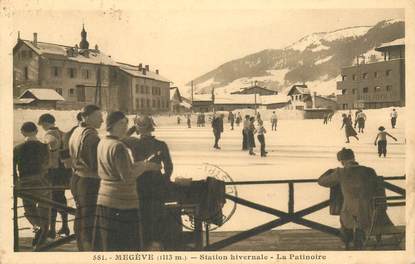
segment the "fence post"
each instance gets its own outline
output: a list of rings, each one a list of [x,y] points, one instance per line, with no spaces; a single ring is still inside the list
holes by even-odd
[[[289,214],[293,214],[294,212],[294,183],[290,182],[288,183],[289,185],[289,189],[288,206],[288,212]]]

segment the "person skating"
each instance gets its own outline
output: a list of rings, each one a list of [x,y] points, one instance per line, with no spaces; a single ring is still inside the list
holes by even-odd
[[[397,109],[393,109],[391,113],[390,112],[391,121],[391,125],[393,129],[395,128],[398,115],[397,111],[395,110]]]
[[[187,124],[188,128],[191,128],[191,116],[189,113],[187,116]]]
[[[121,140],[126,136],[128,120],[124,114],[118,111],[108,113],[106,120],[106,130],[108,134],[99,142],[97,151],[98,173],[101,180],[98,193],[92,244],[92,251],[138,251],[142,249],[141,236],[142,232],[140,224],[139,197],[137,191],[137,178],[147,171],[158,171],[161,169],[160,165],[150,162],[132,162],[127,148]]]
[[[328,122],[328,114],[326,113],[324,113],[323,118],[323,124],[327,124]]]
[[[237,127],[239,127],[240,122],[242,121],[242,117],[239,111],[237,114],[237,116],[235,122]]]
[[[358,121],[358,117],[359,113],[363,110],[359,109],[355,112],[355,117],[354,128],[358,127],[357,126]]]
[[[378,154],[380,158],[382,154],[385,158],[386,157],[387,151],[387,135],[396,141],[398,140],[393,136],[387,132],[386,132],[384,127],[382,126],[381,126],[378,128],[379,132],[376,137],[374,144],[376,146],[377,144],[378,148]]]
[[[245,120],[243,121],[242,138],[242,149],[243,151],[248,150],[248,132],[250,124],[250,120],[249,122],[250,117],[249,115],[245,115]]]
[[[214,133],[215,142],[213,147],[217,149],[221,149],[220,148],[218,144],[221,136],[221,134],[223,131],[223,119],[224,115],[222,114],[218,115],[220,116],[214,116],[212,121],[213,135]]]
[[[256,155],[252,148],[256,148],[254,134],[257,132],[254,125],[255,121],[255,117],[250,117],[249,120],[247,132],[247,146],[249,151],[249,155]]]
[[[44,141],[49,147],[49,161],[48,180],[52,186],[64,186],[68,184],[72,173],[66,169],[61,159],[60,154],[64,147],[63,142],[64,133],[55,125],[55,117],[48,113],[40,115],[38,122],[38,125],[42,127],[45,132]],[[56,220],[58,211],[61,216],[62,224],[61,228],[58,232],[58,234],[68,236],[70,232],[68,224],[68,213],[63,210],[58,210],[55,208],[51,208],[50,227],[48,237],[54,239],[56,236]],[[63,205],[67,206],[67,200],[65,196],[65,190],[53,190],[51,193],[52,200]]]
[[[360,111],[357,115],[356,117],[356,121],[358,126],[358,132],[360,133],[364,133],[365,123],[367,118],[365,113],[361,110]]]
[[[72,167],[73,173],[70,185],[71,192],[74,198],[76,206],[76,211],[74,223],[74,229],[76,236],[78,249],[81,251],[92,251],[92,238],[97,197],[100,181],[97,168],[97,147],[100,140],[97,129],[99,129],[103,121],[102,114],[99,107],[95,105],[87,105],[81,111],[82,121],[79,127],[74,130],[69,140],[69,151],[72,161]]]
[[[276,131],[277,127],[277,125],[278,119],[276,114],[275,111],[273,111],[271,117],[272,131]]]
[[[13,173],[14,185],[22,187],[45,187],[49,186],[47,178],[49,155],[48,145],[45,144],[39,141],[36,136],[38,132],[37,126],[32,122],[24,122],[20,130],[24,138],[24,142],[15,146],[13,152]],[[24,210],[24,214],[36,233],[32,241],[32,245],[35,249],[43,245],[46,241],[48,233],[49,227],[50,210],[47,204],[45,204],[28,199],[22,199]],[[35,196],[50,199],[50,191],[46,190],[33,190],[28,192]]]
[[[234,129],[235,116],[230,110],[229,114],[229,118],[228,116],[230,122],[231,128],[231,130],[235,130]]]
[[[263,125],[263,121],[261,120],[259,121],[258,122],[257,137],[260,144],[261,157],[266,157],[267,153],[268,153],[265,149],[266,147],[265,142],[265,138],[266,130]]]
[[[357,134],[352,125],[352,121],[351,120],[346,114],[342,114],[343,119],[342,124],[341,130],[344,126],[345,129],[346,143],[350,143],[349,138],[350,137],[355,137],[358,141],[359,139],[357,136]]]

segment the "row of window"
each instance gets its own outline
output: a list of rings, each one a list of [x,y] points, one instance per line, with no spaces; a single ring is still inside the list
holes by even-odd
[[[293,95],[291,96],[292,100],[301,100],[302,99],[302,95],[300,94],[298,95]]]
[[[142,99],[144,98],[138,99],[138,98],[135,100],[136,104],[136,109],[152,108],[161,109],[165,109],[169,108],[169,101],[159,100],[152,99],[154,100],[146,99]]]
[[[356,94],[357,93],[357,89],[355,88],[353,89],[349,90],[343,89],[342,92],[343,95],[348,94],[350,94],[350,90],[351,91],[351,94]],[[374,86],[373,88],[373,92],[377,93],[382,91],[382,87],[380,86]],[[388,92],[392,91],[392,85],[386,85],[384,91]],[[362,93],[369,93],[369,87],[363,87],[362,89]]]
[[[369,75],[370,74],[366,72],[361,74],[361,79],[368,79]],[[375,79],[380,77],[381,76],[380,72],[376,72],[376,70],[373,74],[373,76]],[[389,69],[385,71],[385,76],[387,77],[391,75],[392,70]],[[342,81],[344,81],[348,80],[348,76],[346,75],[342,75]],[[355,74],[352,75],[352,80],[357,80],[358,78],[359,77]]]
[[[69,91],[69,96],[75,96],[75,90],[74,88],[70,88]],[[63,95],[63,91],[62,88],[57,88],[55,89],[58,94]]]
[[[54,66],[52,67],[51,68],[51,76],[56,78],[61,77],[62,68],[60,67]],[[83,79],[88,79],[92,78],[93,71],[92,71],[88,69],[84,69],[81,71],[81,75]],[[77,78],[77,69],[75,68],[67,68],[67,76],[71,78]]]
[[[145,85],[138,86],[140,85],[136,84],[135,89],[136,94],[149,94],[150,92],[150,87],[148,86],[143,86]],[[157,87],[151,87],[151,94],[154,95],[161,95],[161,88]]]

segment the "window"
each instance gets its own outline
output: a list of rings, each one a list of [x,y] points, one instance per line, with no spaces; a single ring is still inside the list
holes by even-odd
[[[55,89],[58,94],[62,95],[63,93],[62,88],[57,88]]]
[[[391,75],[391,71],[393,70],[388,69],[389,70],[386,70],[385,74],[387,75],[385,76],[390,76]]]
[[[374,92],[380,92],[381,91],[381,87],[379,86],[375,86],[374,88]]]
[[[363,73],[362,76],[363,79],[367,79],[368,75],[368,73]]]
[[[29,78],[28,67],[26,67],[28,66],[24,67],[24,74],[25,80],[28,80]]]
[[[54,77],[58,77],[59,75],[59,67],[53,66],[55,67],[51,67],[51,75]]]
[[[346,89],[342,89],[342,95],[345,95],[346,93]]]
[[[149,87],[147,86],[145,86],[146,94],[149,94]]]
[[[69,90],[69,94],[70,96],[74,96],[75,94],[75,89],[71,88]]]
[[[156,102],[153,98],[152,103],[152,107],[155,108],[156,106]]]
[[[136,104],[136,109],[139,109],[140,105],[139,99],[137,99],[135,100]]]
[[[363,93],[368,93],[368,87],[364,87],[363,89]]]
[[[141,108],[144,108],[145,106],[145,100],[143,99],[141,99]]]
[[[378,78],[379,76],[378,77],[378,72],[374,72],[374,78]]]
[[[356,80],[356,75],[354,73],[352,76],[353,81],[354,80]]]
[[[352,89],[352,94],[356,94],[356,89]]]
[[[159,99],[157,102],[157,108],[161,108],[161,104]]]
[[[89,70],[86,70],[86,77],[85,75],[86,79],[88,79],[90,78]]]
[[[145,92],[143,84],[140,88],[141,93],[144,94]]]
[[[68,74],[70,78],[76,78],[76,69],[74,68],[68,68]]]
[[[343,106],[342,104],[343,110],[348,109],[348,104],[343,104]]]
[[[135,92],[138,93],[139,93],[139,86],[137,83],[135,87]]]
[[[386,91],[389,91],[387,92],[392,91],[392,86],[390,85],[386,85]]]
[[[148,99],[146,100],[147,106],[148,109],[150,106],[150,100]]]
[[[347,79],[347,75],[342,75],[342,81],[348,80]]]

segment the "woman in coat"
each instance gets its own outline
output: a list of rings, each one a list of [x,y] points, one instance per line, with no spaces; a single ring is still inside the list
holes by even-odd
[[[167,250],[172,250],[176,249],[175,241],[178,229],[180,229],[178,217],[168,214],[164,204],[168,194],[168,189],[173,169],[173,165],[167,144],[155,138],[152,134],[154,129],[147,116],[136,118],[135,123],[136,132],[141,138],[133,137],[129,137],[123,141],[131,151],[135,162],[143,161],[149,159],[153,162],[160,165],[160,170],[145,172],[137,181],[137,191],[140,195],[140,207],[142,219],[143,233],[143,250],[156,250],[161,248]],[[163,168],[161,171],[161,164]]]
[[[350,143],[349,138],[350,137],[355,137],[358,141],[359,139],[357,136],[357,134],[353,127],[351,119],[345,114],[342,114],[343,120],[341,130],[344,126],[345,128],[346,143]]]
[[[98,174],[101,180],[98,194],[92,247],[94,251],[137,251],[141,249],[141,236],[139,210],[139,205],[138,194],[136,190],[136,178],[141,175],[146,171],[159,170],[160,166],[157,164],[149,162],[140,162],[132,163],[127,148],[121,140],[126,135],[128,120],[122,112],[116,111],[108,114],[106,121],[106,129],[108,133],[98,144]]]
[[[255,142],[254,134],[256,133],[255,124],[254,126],[255,118],[256,117],[250,117],[249,120],[249,124],[247,132],[247,138],[249,153],[249,155],[255,155],[254,151],[253,153],[253,148],[255,148],[256,147]]]

